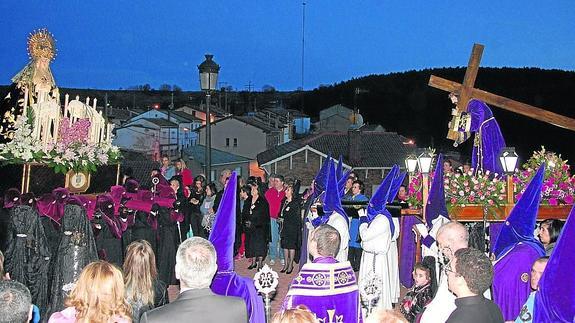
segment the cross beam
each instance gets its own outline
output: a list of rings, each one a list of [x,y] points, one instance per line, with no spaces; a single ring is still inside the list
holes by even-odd
[[[468,102],[473,98],[480,100],[488,104],[519,114],[570,130],[575,132],[575,119],[571,118],[540,108],[523,103],[479,89],[474,88],[474,84],[477,74],[484,46],[480,44],[474,44],[472,52],[464,78],[463,84],[451,81],[431,74],[428,85],[458,95],[458,101],[456,109],[456,115],[460,114],[466,110]],[[458,136],[457,132],[450,129],[446,138],[457,140]]]
[[[573,131],[575,131],[575,119],[564,116],[547,110],[523,103],[479,89],[471,89],[471,97],[482,101],[488,104],[519,114],[535,119],[563,128]],[[430,86],[450,92],[455,92],[461,88],[461,84],[432,75],[429,81]]]

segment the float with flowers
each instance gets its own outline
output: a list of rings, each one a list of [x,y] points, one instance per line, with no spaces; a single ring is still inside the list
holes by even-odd
[[[574,203],[575,189],[575,175],[570,174],[570,166],[567,161],[562,159],[560,155],[542,148],[536,152],[511,175],[511,180],[507,180],[502,174],[476,171],[472,169],[466,172],[461,168],[454,172],[444,174],[444,188],[447,207],[451,218],[463,221],[480,221],[486,216],[489,221],[503,220],[511,210],[514,204],[521,196],[529,182],[539,167],[543,162],[547,165],[544,182],[541,193],[542,199],[537,219],[560,218],[565,218]],[[410,177],[406,201],[414,214],[420,213],[423,205],[423,175],[418,171]],[[429,177],[431,183],[434,175],[430,172]]]

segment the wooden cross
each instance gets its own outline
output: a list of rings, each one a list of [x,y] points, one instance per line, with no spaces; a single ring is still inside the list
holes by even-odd
[[[480,44],[474,44],[464,78],[463,85],[431,74],[428,84],[429,86],[453,93],[458,96],[457,111],[456,115],[459,115],[466,110],[468,102],[473,98],[494,106],[535,119],[560,127],[573,131],[575,131],[575,119],[567,117],[533,106],[475,88],[474,86],[484,46]],[[455,141],[460,135],[450,127],[447,138]]]

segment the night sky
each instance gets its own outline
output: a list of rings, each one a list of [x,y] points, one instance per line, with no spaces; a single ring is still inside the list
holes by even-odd
[[[157,88],[161,83],[176,84],[186,90],[199,89],[197,65],[203,61],[203,54],[210,52],[221,66],[220,85],[243,91],[250,82],[256,91],[266,84],[281,90],[294,90],[301,86],[302,1],[156,1],[4,1],[0,2],[2,39],[0,43],[0,84],[10,84],[10,78],[27,63],[26,38],[32,30],[45,27],[55,35],[59,52],[52,69],[58,85],[64,87],[115,89],[148,83]],[[330,84],[361,76],[435,67],[466,65],[473,42],[485,44],[482,66],[536,67],[575,70],[575,5],[572,0],[538,1],[413,1],[356,0],[352,1],[311,0],[306,3],[304,89],[312,89],[322,84]]]

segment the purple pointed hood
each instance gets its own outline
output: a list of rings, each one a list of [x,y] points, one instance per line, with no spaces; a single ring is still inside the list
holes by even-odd
[[[575,205],[571,211],[553,250],[544,272],[539,282],[539,291],[536,293],[534,305],[534,318],[533,322],[572,322],[575,317],[575,276],[572,272],[571,266],[575,261],[575,250],[572,245],[575,240]]]
[[[341,200],[337,183],[337,179],[335,167],[332,162],[329,168],[329,172],[327,178],[327,183],[323,200],[323,208],[325,216],[328,217],[334,212],[336,212],[342,216],[348,221],[346,213],[343,209],[341,204]]]
[[[340,196],[343,196],[345,193],[345,184],[348,178],[352,171],[351,169],[350,169],[342,175],[342,176],[338,181],[337,186],[338,184],[338,189],[340,193]]]
[[[529,244],[539,251],[541,255],[545,254],[543,246],[534,235],[534,231],[536,226],[536,219],[541,199],[541,192],[545,171],[545,164],[542,164],[537,172],[528,185],[525,191],[517,203],[510,212],[497,238],[493,251],[497,259],[520,242]]]
[[[393,181],[389,192],[387,202],[390,203],[394,201],[401,186],[407,174],[407,172],[403,172],[396,176]]]
[[[237,178],[236,172],[232,172],[223,194],[222,198],[216,213],[213,228],[210,234],[209,239],[216,248],[218,272],[230,271],[234,271],[234,261],[233,257],[236,225],[236,212]]]
[[[338,182],[340,181],[344,174],[343,173],[343,159],[342,155],[340,155],[338,161],[337,167],[336,170],[336,174]]]
[[[391,216],[389,212],[386,208],[388,197],[393,182],[399,170],[399,166],[394,165],[392,169],[383,180],[376,191],[372,196],[369,202],[367,209],[367,215],[368,223],[370,223],[374,220],[377,215],[381,214],[388,218],[390,224],[390,228],[393,235],[395,228]]]
[[[331,167],[332,160],[329,154],[328,155],[314,179],[314,197],[318,197],[326,189],[327,179],[330,167]]]
[[[430,230],[433,226],[433,221],[440,216],[444,216],[444,217],[449,219],[445,199],[444,189],[443,158],[442,154],[439,154],[435,168],[433,181],[430,188],[427,203],[425,214],[425,218],[427,226]]]

